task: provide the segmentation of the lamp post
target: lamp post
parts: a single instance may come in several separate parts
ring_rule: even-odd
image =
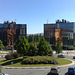
[[[13,40],[13,34],[11,33],[12,45],[11,44],[12,52],[13,54],[14,52],[14,48],[13,43],[14,45]]]

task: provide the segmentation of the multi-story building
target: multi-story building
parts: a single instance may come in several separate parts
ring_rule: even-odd
[[[62,40],[62,43],[61,44],[66,47],[68,47],[68,46],[74,46],[75,45],[75,22],[68,22],[68,21],[66,21],[66,20],[62,19],[62,21],[57,20],[56,23],[53,24],[44,24],[44,36],[46,40],[50,42],[50,44],[54,45],[56,43],[56,37],[57,39],[62,39],[58,41],[61,41]],[[59,27],[58,24],[59,24]],[[57,33],[58,32],[58,33]],[[60,35],[60,36],[59,36]],[[59,37],[58,36],[59,36]]]
[[[13,37],[13,41],[14,43],[16,40],[16,38],[17,40],[19,35],[22,36],[24,35],[26,38],[27,34],[27,25],[25,24],[16,24],[16,21],[12,21],[12,22],[7,21],[3,23],[0,23],[0,40],[2,40],[3,44],[6,46],[9,44],[13,43],[11,42],[12,40],[9,39],[12,37]],[[9,43],[10,42],[12,43]]]

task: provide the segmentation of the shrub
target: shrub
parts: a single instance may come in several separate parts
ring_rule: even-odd
[[[68,50],[74,50],[75,48],[75,47],[68,47]]]
[[[34,56],[36,57],[32,57],[24,58],[22,62],[20,63],[25,64],[54,64],[54,62],[55,60],[57,65],[58,62],[54,59],[52,58],[54,57],[46,56]]]
[[[16,52],[14,53],[13,54],[12,56],[15,58],[18,58],[19,54]]]
[[[9,54],[8,54],[4,57],[8,60],[9,60],[13,57]]]

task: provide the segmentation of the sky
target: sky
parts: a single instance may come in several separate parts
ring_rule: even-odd
[[[55,21],[59,19],[60,20],[64,19],[71,22],[75,22],[75,0],[0,0],[0,23],[3,23],[5,21],[11,21],[9,22],[16,20],[16,23],[19,24],[27,24],[27,34],[32,34],[43,33],[44,31],[44,24],[48,23],[46,22],[51,23],[55,23]]]

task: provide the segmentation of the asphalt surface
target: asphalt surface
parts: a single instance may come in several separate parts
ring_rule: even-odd
[[[7,73],[10,75],[50,75],[49,71],[50,73],[50,69],[2,69],[2,72]],[[67,75],[68,67],[62,67],[64,68],[60,68],[60,72],[59,75]]]
[[[37,69],[19,69],[21,68],[17,69],[6,69],[2,68],[2,72],[4,73],[8,73],[10,75],[50,75],[49,72],[50,72],[50,68],[43,68],[39,69],[41,68]],[[61,67],[59,68],[60,72],[59,75],[67,75],[67,73],[69,65],[67,67],[65,66],[66,67]],[[73,59],[73,55],[75,55],[75,52],[68,52],[68,54],[64,53],[66,56],[66,58],[70,59],[74,61],[75,61],[75,59]],[[74,66],[75,68],[75,65],[71,65]]]

